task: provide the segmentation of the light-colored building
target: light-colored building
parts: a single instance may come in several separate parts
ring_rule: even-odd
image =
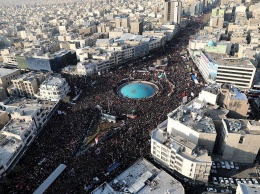
[[[115,17],[116,27],[117,28],[126,28],[126,29],[130,28],[130,20],[128,16],[126,15],[120,15],[122,16]]]
[[[10,98],[9,100],[4,102],[0,104],[1,108],[3,109],[11,115],[11,119],[3,128],[0,133],[0,145],[1,143],[0,152],[0,177],[2,177],[9,168],[12,168],[22,155],[20,153],[26,150],[28,146],[32,143],[35,138],[44,125],[45,125],[57,104],[56,102],[48,102],[40,103],[35,100],[31,100],[17,99]]]
[[[143,22],[141,21],[131,21],[130,24],[131,28],[130,32],[134,34],[142,35],[143,31]]]
[[[198,98],[189,103],[176,109],[168,114],[168,119],[157,126],[157,129],[153,131],[151,142],[151,151],[153,158],[170,169],[179,173],[193,180],[198,180],[207,183],[211,168],[211,159],[210,154],[213,150],[216,137],[216,131],[212,118],[205,116],[209,114],[206,109],[206,102],[202,102]]]
[[[255,159],[260,147],[260,143],[259,139],[260,135],[260,121],[249,120],[227,119],[222,119],[223,127],[222,132],[220,138],[220,151],[223,160],[228,160],[237,162],[242,163],[253,163]]]
[[[90,193],[95,194],[117,194],[126,193],[145,194],[149,193],[154,194],[170,193],[183,194],[185,193],[184,188],[181,183],[164,171],[157,168],[151,163],[146,160],[141,158],[130,167],[122,173],[109,183],[105,182],[93,191]]]
[[[254,77],[256,69],[250,60],[246,59],[239,59],[235,57],[230,57],[223,55],[215,53],[208,53],[201,51],[200,55],[195,55],[195,60],[198,68],[206,82],[211,83],[215,82],[221,84],[225,83],[229,83],[235,85],[241,89],[245,90],[246,89],[250,89],[253,82]]]
[[[182,2],[181,1],[169,0],[165,0],[164,5],[164,21],[167,22],[173,22],[177,24],[180,24],[181,20],[182,4]]]
[[[12,84],[11,80],[16,78],[21,75],[21,74],[20,70],[16,69],[12,69],[0,68],[0,86],[1,86],[5,89]]]
[[[11,80],[13,84],[14,85],[9,86],[8,89],[7,88],[9,94],[13,95],[30,97],[34,97],[34,95],[38,93],[40,84],[44,81],[45,77],[44,73],[32,72],[28,72],[30,73],[23,74],[18,77],[19,78],[13,79]]]
[[[260,186],[258,185],[253,184],[249,184],[239,183],[236,190],[236,194],[260,194]]]
[[[249,107],[250,107],[247,96],[239,90],[236,86],[229,84],[222,84],[220,88],[220,91],[221,93],[219,97],[218,104],[223,107],[229,110],[228,116],[231,118],[241,119],[243,118],[247,118],[248,114]]]
[[[8,124],[8,122],[10,119],[7,113],[8,112],[2,111],[0,111],[0,130],[7,122]]]
[[[66,96],[70,90],[70,88],[68,84],[65,79],[66,78],[52,77],[48,77],[40,86],[40,90],[36,97],[43,100],[58,101],[66,97]]]

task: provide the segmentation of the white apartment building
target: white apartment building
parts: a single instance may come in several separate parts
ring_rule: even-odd
[[[0,177],[4,175],[5,171],[12,167],[15,162],[18,158],[19,154],[27,148],[27,146],[31,144],[44,124],[48,121],[49,116],[52,114],[54,107],[56,107],[57,103],[50,102],[40,103],[34,100],[26,100],[26,101],[19,99],[17,100],[11,98],[3,104],[1,104],[1,108],[3,109],[11,115],[11,119],[3,128],[0,133],[0,145],[1,143],[0,152]]]
[[[155,160],[161,163],[170,169],[179,173],[193,180],[197,180],[207,182],[211,167],[211,158],[208,153],[212,152],[216,137],[216,130],[212,119],[204,115],[206,106],[206,103],[195,99],[186,105],[178,108],[168,114],[168,119],[159,125],[156,130],[152,133],[151,144],[151,152]]]
[[[254,65],[252,64],[250,60],[247,59],[229,58],[225,56],[219,54],[213,53],[208,53],[201,51],[200,55],[197,55],[195,58],[196,63],[199,70],[207,83],[229,83],[235,85],[241,89],[250,89],[253,81],[256,69]]]
[[[43,100],[58,101],[66,97],[66,96],[70,90],[69,86],[65,79],[65,78],[52,77],[48,77],[40,86],[40,91],[37,95],[36,97]]]

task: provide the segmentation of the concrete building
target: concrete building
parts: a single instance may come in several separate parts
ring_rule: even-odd
[[[84,61],[77,64],[77,71],[79,75],[91,75],[100,72],[100,73],[108,71],[110,68],[110,64],[109,60],[91,59]]]
[[[65,78],[52,77],[48,77],[40,86],[40,90],[36,97],[43,100],[58,101],[66,97],[66,96],[70,90],[69,86],[65,79]]]
[[[7,94],[6,89],[0,86],[0,101],[2,101],[7,98]]]
[[[165,0],[164,5],[164,21],[167,22],[173,22],[177,24],[180,24],[181,20],[182,6],[182,2],[180,1],[169,0]]]
[[[130,32],[134,34],[142,35],[143,31],[143,22],[141,21],[131,21],[130,24],[131,27]]]
[[[151,151],[153,158],[170,169],[179,173],[193,180],[197,180],[207,182],[211,167],[211,159],[210,154],[213,150],[216,137],[216,132],[213,120],[205,115],[210,115],[205,108],[206,103],[196,99],[189,103],[176,109],[168,114],[168,119],[162,123],[158,125],[156,130],[152,133],[151,146]]]
[[[260,194],[260,186],[258,185],[253,184],[249,184],[239,183],[236,189],[236,194]]]
[[[43,74],[45,73],[37,72],[28,72],[30,73],[23,74],[18,77],[19,78],[13,79],[11,80],[13,84],[14,85],[9,86],[7,90],[10,95],[23,96],[30,98],[35,96],[34,95],[38,93],[40,84],[44,81],[46,75]]]
[[[40,70],[49,71],[58,71],[62,69],[64,67],[68,65],[75,65],[77,62],[76,52],[75,51],[67,50],[60,50],[60,51],[53,53],[55,54],[47,53],[39,55],[38,55],[32,52],[27,52],[20,54],[20,55],[16,57],[19,58],[18,63],[18,67],[21,69],[26,69],[35,70],[42,71]]]
[[[26,150],[29,145],[33,142],[38,133],[46,123],[51,115],[52,115],[57,103],[50,102],[40,103],[34,100],[28,100],[24,101],[24,99],[15,99],[11,98],[3,103],[0,104],[2,110],[3,109],[11,115],[11,119],[3,128],[0,133],[0,145],[1,143],[0,152],[0,177],[2,177],[8,169],[13,167],[22,155],[20,153]]]
[[[260,135],[260,122],[258,121],[249,120],[227,119],[222,119],[223,127],[220,139],[220,151],[223,160],[227,160],[242,163],[253,163],[255,159],[260,147],[260,143],[259,139]]]
[[[235,86],[230,85],[232,84],[222,84],[220,88],[220,93],[221,93],[219,97],[218,104],[223,107],[229,110],[228,117],[233,118],[241,119],[243,118],[247,118],[248,114],[248,111],[250,106],[247,98],[245,94],[240,92],[240,90]]]
[[[184,188],[181,183],[164,171],[157,168],[152,164],[148,161],[144,159],[140,159],[109,183],[105,182],[93,191],[90,193],[95,194],[117,194],[126,193],[145,194],[149,193],[153,194],[164,193],[170,193],[183,194],[185,193]]]
[[[2,111],[0,111],[0,128],[1,130],[3,126],[7,124],[10,119],[7,113],[8,112]]]
[[[116,27],[117,28],[123,28],[127,29],[130,28],[130,18],[126,15],[122,15],[115,17]]]
[[[1,86],[5,89],[12,84],[11,80],[16,78],[21,75],[21,74],[20,70],[16,69],[12,69],[0,68],[0,86]]]
[[[255,67],[250,60],[246,59],[240,59],[233,57],[228,57],[224,55],[213,53],[208,53],[201,51],[200,55],[195,56],[195,60],[198,68],[204,78],[206,82],[211,83],[215,82],[218,83],[230,83],[234,85],[235,85],[241,89],[250,89],[253,81],[256,69]]]

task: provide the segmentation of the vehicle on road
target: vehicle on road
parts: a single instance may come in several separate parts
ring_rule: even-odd
[[[230,165],[228,161],[225,161],[225,165],[226,169],[230,169]]]
[[[210,192],[215,192],[216,194],[217,190],[214,188],[207,188],[207,191]]]

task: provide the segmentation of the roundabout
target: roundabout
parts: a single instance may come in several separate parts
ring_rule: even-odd
[[[153,83],[145,81],[141,81],[135,80],[137,81],[132,81],[122,84],[118,89],[118,93],[120,96],[132,99],[143,99],[152,97],[157,94],[158,90],[159,90],[158,86]]]

